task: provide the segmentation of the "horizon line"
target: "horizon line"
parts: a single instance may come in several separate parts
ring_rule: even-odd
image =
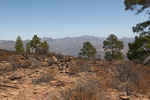
[[[94,36],[96,35],[66,36],[66,37],[56,37],[56,38],[53,37],[40,37],[41,39],[44,39],[44,38],[51,38],[51,39],[64,39],[64,38],[79,38],[79,37],[86,37],[87,36],[87,37],[95,37],[95,38],[107,38],[107,37]],[[13,39],[11,40],[9,39],[7,40],[7,39],[0,39],[0,41],[17,41]],[[118,39],[123,39],[123,38],[133,38],[134,39],[135,37],[118,37]],[[26,41],[26,40],[31,40],[31,39],[22,39],[23,41]],[[19,34],[18,36],[20,36]],[[16,38],[17,39],[17,37]],[[114,34],[115,35],[115,34]],[[39,37],[39,36],[38,36]],[[22,38],[22,37],[21,38]]]

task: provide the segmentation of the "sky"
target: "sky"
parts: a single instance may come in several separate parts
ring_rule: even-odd
[[[16,40],[17,36],[19,35],[21,36],[23,40],[32,38],[34,34],[36,34],[40,37],[49,37],[56,38],[71,37],[75,37],[85,35],[95,36],[102,37],[106,37],[110,34],[114,34],[118,36],[119,38],[126,37],[134,37],[136,34],[132,32],[132,27],[136,25],[137,23],[142,22],[148,19],[148,16],[144,13],[139,15],[135,15],[135,12],[127,11],[125,11],[124,0],[0,0],[0,40]]]

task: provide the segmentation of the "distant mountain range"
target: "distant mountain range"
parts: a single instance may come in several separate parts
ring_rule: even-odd
[[[47,38],[42,38],[42,40],[46,40],[50,46],[50,49],[52,52],[59,53],[66,55],[68,55],[77,56],[80,51],[80,49],[81,49],[84,42],[89,41],[94,45],[97,50],[97,51],[102,57],[104,56],[104,52],[102,46],[103,48],[103,41],[107,38],[101,37],[89,36],[85,35],[87,36],[75,37],[68,37],[55,39],[49,38],[45,37]],[[12,41],[0,40],[0,47],[1,49],[12,50],[16,50],[14,49],[15,41]],[[123,52],[125,56],[128,50],[128,44],[129,42],[133,42],[134,40],[134,38],[122,38],[119,40],[123,41],[125,46],[122,52]],[[29,41],[31,40],[25,40],[24,43],[25,44]]]

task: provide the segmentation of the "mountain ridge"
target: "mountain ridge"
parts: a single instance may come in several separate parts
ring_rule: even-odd
[[[102,46],[103,48],[103,41],[107,38],[105,37],[101,37],[85,35],[84,36],[74,37],[70,37],[58,38],[54,39],[50,37],[43,37],[41,41],[46,40],[50,46],[50,49],[52,52],[59,53],[66,55],[77,56],[80,51],[81,47],[82,49],[82,44],[87,41],[91,42],[95,47],[100,55],[104,56],[104,52]],[[2,49],[11,50],[15,50],[14,45],[15,45],[15,41],[11,40],[0,40],[0,48]],[[128,44],[129,42],[133,42],[134,40],[134,38],[129,38],[125,37],[120,39],[119,40],[123,41],[125,46],[123,50],[123,53],[126,54],[128,50]],[[25,44],[31,40],[28,39],[26,40],[24,40],[24,44]]]

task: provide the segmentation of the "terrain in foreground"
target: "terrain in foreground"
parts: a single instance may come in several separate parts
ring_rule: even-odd
[[[150,100],[150,86],[149,88],[150,80],[150,66],[144,66],[130,62],[124,61],[114,61],[111,66],[108,62],[98,59],[93,59],[89,61],[68,56],[59,55],[51,53],[46,56],[42,55],[28,54],[22,54],[1,50],[0,57],[0,100]]]

